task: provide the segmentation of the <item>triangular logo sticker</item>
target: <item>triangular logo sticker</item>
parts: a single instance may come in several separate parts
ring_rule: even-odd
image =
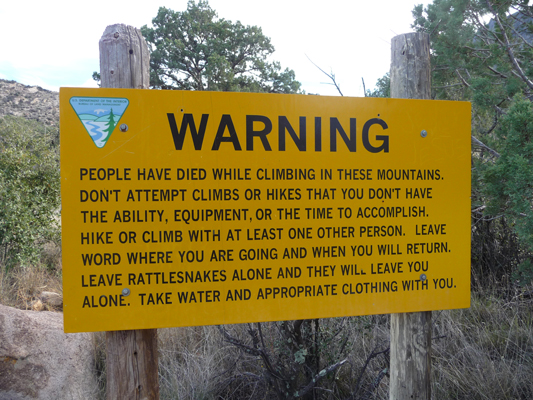
[[[70,103],[82,123],[93,141],[98,148],[104,147],[124,113],[129,104],[128,100],[124,98],[92,97],[71,97]]]

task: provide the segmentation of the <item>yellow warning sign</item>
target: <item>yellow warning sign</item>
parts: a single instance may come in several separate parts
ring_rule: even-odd
[[[62,88],[60,92],[64,313],[66,332],[123,330],[420,311],[469,307],[470,299],[470,104],[462,102],[211,92]]]

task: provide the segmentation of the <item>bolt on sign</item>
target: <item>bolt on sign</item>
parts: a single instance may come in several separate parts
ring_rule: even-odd
[[[470,307],[470,104],[465,102],[211,92],[62,88],[60,92],[64,308],[65,332],[122,330],[423,311]]]

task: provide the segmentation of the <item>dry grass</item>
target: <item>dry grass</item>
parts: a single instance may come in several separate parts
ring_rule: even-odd
[[[533,399],[533,299],[519,296],[509,300],[490,295],[474,294],[471,309],[433,313],[438,333],[444,337],[436,341],[433,348],[433,386],[434,398],[465,399]]]
[[[28,266],[16,266],[10,269],[6,269],[4,265],[0,264],[0,304],[13,307],[24,310],[51,311],[61,311],[61,307],[53,307],[45,303],[39,306],[39,297],[42,292],[53,292],[62,295],[62,281],[61,246],[55,243],[51,242],[44,244],[41,250],[41,261],[38,265]]]
[[[434,312],[432,382],[433,399],[491,400],[496,399],[533,399],[533,301],[530,288],[518,291],[513,295],[486,289],[473,293],[471,309]],[[161,399],[274,399],[279,397],[268,378],[268,372],[261,357],[248,354],[238,347],[227,342],[216,326],[159,329],[159,367]],[[389,316],[384,315],[319,320],[318,344],[320,368],[325,368],[344,358],[348,361],[319,382],[320,388],[310,392],[313,399],[388,399]],[[14,268],[6,272],[4,268],[0,268],[0,303],[22,309],[30,309],[42,291],[62,293],[61,280],[60,254],[50,248],[47,265]],[[288,367],[283,371],[303,383],[306,379],[305,368],[300,372],[290,370],[298,367],[281,334],[280,323],[265,323],[261,325],[264,338],[264,347],[273,362]],[[96,333],[93,338],[96,357],[95,372],[98,378],[100,398],[105,398],[105,333]],[[253,337],[249,331],[257,331],[257,323],[226,326],[227,331],[243,344],[252,345]]]
[[[218,390],[224,379],[224,372],[227,367],[228,355],[231,351],[223,341],[216,327],[212,326],[204,326],[202,327],[176,328],[162,329],[158,330],[159,354],[160,393],[162,399],[210,399]]]
[[[31,310],[34,305],[39,302],[39,296],[43,291],[54,292],[62,295],[62,284],[60,271],[54,270],[44,266],[20,267],[15,267],[6,272],[0,265],[0,304],[9,306],[25,310]],[[60,310],[44,303],[39,310],[60,311]]]
[[[106,363],[105,336],[105,332],[95,332],[91,335],[94,352],[94,370],[96,377],[96,381],[98,386],[96,391],[99,400],[106,400],[105,384],[106,386]]]
[[[269,374],[261,357],[248,354],[241,349],[226,342],[217,327],[201,327],[163,329],[159,330],[159,366],[161,399],[272,399],[279,398],[267,378]],[[324,340],[321,351],[320,364],[325,367],[338,361],[340,355],[348,355],[348,362],[320,382],[323,389],[315,390],[315,398],[355,398],[388,398],[388,379],[386,373],[388,365],[388,316],[383,316],[360,317],[327,319],[320,320],[320,329]],[[284,357],[285,348],[279,341],[279,323],[261,323],[266,349],[272,356],[271,360],[274,364]],[[248,346],[252,341],[249,331],[256,328],[257,323],[225,326],[230,335]],[[299,375],[295,374],[287,379],[298,379]]]
[[[433,312],[433,326],[432,399],[492,399],[533,399],[533,300],[523,295],[506,300],[493,292],[473,294],[471,309]],[[270,399],[279,398],[260,380],[264,370],[261,361],[224,342],[215,327],[198,327],[160,330],[160,379],[162,399]],[[368,316],[339,319],[321,320],[321,329],[328,330],[339,326],[339,321],[344,320],[343,330],[347,335],[348,361],[326,382],[321,382],[322,390],[315,390],[315,399],[388,399],[388,372],[389,316]],[[327,343],[321,358],[324,367],[335,359],[337,343]],[[249,326],[245,324],[226,327],[232,334],[246,342]],[[265,334],[271,341],[275,336],[275,323],[263,324]],[[343,336],[339,335],[335,339],[341,341]]]

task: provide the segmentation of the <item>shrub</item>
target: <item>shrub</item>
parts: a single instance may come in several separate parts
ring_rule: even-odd
[[[46,127],[40,123],[16,117],[6,116],[0,119],[0,263],[8,268],[16,264],[22,265],[35,262],[40,257],[42,244],[52,241],[59,241],[59,222],[60,192],[58,137],[57,129]]]
[[[528,254],[520,260],[520,265],[514,272],[515,278],[523,285],[529,284],[533,278],[533,268],[529,252],[533,251],[533,215],[531,211],[531,204],[533,197],[533,165],[532,161],[533,155],[533,106],[531,102],[521,95],[516,95],[506,114],[501,118],[500,125],[496,130],[496,134],[500,140],[501,145],[499,150],[501,155],[485,172],[485,185],[484,189],[488,200],[487,214],[494,216],[505,216],[514,228],[521,243]]]

